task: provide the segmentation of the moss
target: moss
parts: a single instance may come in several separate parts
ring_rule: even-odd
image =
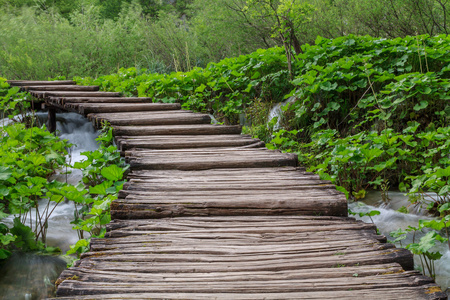
[[[425,293],[427,294],[431,294],[435,293],[442,292],[441,288],[438,286],[433,286],[428,288],[427,288]]]

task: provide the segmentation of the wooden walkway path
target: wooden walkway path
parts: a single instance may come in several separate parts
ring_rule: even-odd
[[[44,82],[10,81],[11,85],[21,86],[50,107],[50,116],[58,108],[83,114],[97,126],[105,119],[113,126],[117,145],[132,167],[126,186],[111,206],[112,222],[108,225],[105,239],[92,239],[90,250],[76,265],[61,274],[56,295],[65,299],[367,299],[448,299],[432,280],[413,270],[412,253],[387,243],[384,236],[377,235],[375,226],[347,217],[347,203],[345,198],[333,185],[298,166],[294,155],[266,149],[261,141],[242,134],[239,126],[211,125],[209,115],[180,110],[180,104],[151,103],[151,98],[126,98],[117,93],[98,92],[98,87],[75,86],[72,81]]]

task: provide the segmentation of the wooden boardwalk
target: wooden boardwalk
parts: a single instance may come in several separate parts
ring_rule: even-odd
[[[152,103],[150,98],[126,98],[117,93],[98,92],[98,87],[75,86],[71,81],[47,82],[10,81],[11,85],[21,86],[50,107],[50,118],[55,108],[84,114],[97,128],[102,121],[107,121],[113,126],[117,145],[131,166],[125,188],[111,206],[112,219],[104,239],[92,239],[91,248],[76,265],[61,274],[57,291],[58,299],[382,299],[448,299],[432,280],[413,270],[412,253],[387,243],[384,236],[377,235],[375,226],[347,217],[347,203],[344,195],[336,190],[335,186],[298,166],[295,155],[268,150],[260,140],[242,134],[239,126],[211,125],[209,115],[180,110],[180,104]]]

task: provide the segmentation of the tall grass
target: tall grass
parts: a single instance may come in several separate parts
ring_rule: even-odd
[[[97,76],[114,72],[123,66],[149,69],[149,71],[162,73],[175,69],[174,63],[182,70],[187,70],[188,66],[196,66],[199,59],[195,56],[196,50],[196,39],[187,29],[177,23],[176,18],[170,14],[162,15],[159,20],[153,22],[143,16],[140,5],[131,4],[124,6],[117,20],[100,19],[100,7],[90,5],[82,6],[79,10],[71,14],[70,21],[53,11],[37,12],[35,8],[22,8],[21,13],[6,12],[0,13],[0,76],[10,79],[27,79],[42,80],[48,77],[65,76],[69,78],[76,76]],[[178,58],[175,63],[173,57]]]

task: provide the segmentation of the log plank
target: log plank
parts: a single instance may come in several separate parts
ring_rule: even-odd
[[[22,89],[26,91],[53,91],[57,92],[70,91],[74,92],[75,91],[99,91],[99,87],[97,86],[92,86],[70,85],[37,85],[35,86],[32,85],[28,86],[22,86]]]
[[[77,83],[74,81],[69,80],[51,81],[36,81],[28,80],[30,81],[24,80],[7,80],[7,83],[11,85],[12,86],[38,86],[45,85],[43,86],[54,85],[74,85]]]
[[[78,91],[43,91],[29,90],[28,92],[35,96],[35,97],[43,99],[49,97],[120,97],[121,95],[120,93],[112,92],[92,92],[86,91],[88,92]]]
[[[92,113],[96,113],[100,112],[104,113],[125,112],[138,112],[164,110],[174,110],[179,109],[179,105],[175,104],[155,103],[67,103],[63,105],[69,108],[78,110],[80,114],[87,115]]]
[[[241,130],[241,126],[233,125],[209,125],[204,124],[200,125],[177,125],[155,126],[114,126],[114,134],[119,136],[126,135],[134,136],[149,135],[207,135],[236,134],[240,134]]]
[[[74,103],[152,103],[154,98],[144,97],[48,97],[48,102],[55,102],[59,104]]]
[[[414,287],[380,288],[376,289],[372,288],[357,290],[323,291],[301,292],[287,292],[283,291],[272,293],[238,293],[234,292],[224,293],[176,293],[172,292],[164,293],[141,293],[101,294],[86,296],[74,296],[58,298],[56,299],[73,299],[77,300],[96,299],[150,299],[154,300],[179,299],[183,299],[208,300],[212,299],[221,300],[250,300],[261,299],[270,300],[293,299],[308,299],[312,300],[335,299],[353,299],[358,300],[362,299],[377,300],[405,300],[416,299],[439,300],[447,299],[446,294],[439,289],[433,284],[428,284],[422,286]]]
[[[190,124],[211,124],[211,119],[209,115],[196,113],[187,113],[170,115],[166,114],[160,115],[161,114],[143,113],[144,109],[136,108],[136,112],[132,113],[123,113],[111,115],[105,114],[89,114],[87,118],[96,123],[107,121],[112,125],[128,126],[131,125],[167,125]],[[127,107],[123,104],[119,107],[125,107],[124,111],[136,106],[136,103]],[[139,106],[146,108],[143,104]]]

